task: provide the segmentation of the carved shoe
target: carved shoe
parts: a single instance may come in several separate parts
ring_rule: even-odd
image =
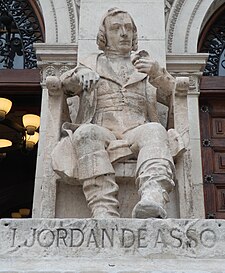
[[[142,199],[137,203],[132,212],[132,218],[139,218],[143,219],[152,218],[163,218],[163,219],[167,217],[167,214],[164,208],[158,203],[154,201],[151,201],[146,199]]]
[[[133,218],[139,218],[143,219],[150,218],[161,218],[163,219],[167,217],[167,214],[164,208],[166,203],[169,202],[169,196],[166,190],[164,189],[155,181],[147,180],[149,181],[145,181],[139,189],[139,192],[141,199],[136,205],[133,210],[132,215]]]

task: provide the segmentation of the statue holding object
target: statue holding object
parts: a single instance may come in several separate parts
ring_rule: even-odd
[[[93,218],[106,218],[119,217],[118,187],[115,177],[115,171],[113,166],[116,162],[131,158],[137,160],[136,173],[136,182],[140,199],[133,209],[132,218],[167,218],[165,205],[169,200],[169,193],[174,189],[175,171],[173,157],[175,148],[170,146],[169,135],[165,128],[160,124],[157,109],[157,102],[170,106],[171,95],[175,86],[175,79],[163,68],[144,50],[137,52],[137,29],[133,20],[128,13],[117,8],[111,8],[105,15],[102,20],[97,37],[97,43],[99,48],[103,53],[91,55],[80,63],[77,67],[63,74],[60,79],[60,85],[67,97],[74,96],[79,96],[79,107],[74,124],[64,123],[63,129],[67,136],[62,139],[55,148],[52,155],[54,169],[62,178],[67,171],[59,168],[62,158],[59,154],[66,148],[72,153],[73,177],[82,183],[85,196]]]

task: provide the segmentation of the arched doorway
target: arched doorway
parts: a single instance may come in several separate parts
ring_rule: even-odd
[[[200,87],[200,96],[199,104],[200,113],[200,121],[202,148],[203,177],[205,201],[206,218],[220,218],[225,219],[225,76],[225,5],[223,5],[210,19],[203,30],[198,47],[198,52],[206,52],[210,54],[203,74]]]
[[[40,42],[44,42],[44,26],[42,17],[36,1],[28,0],[0,0],[0,97],[8,98],[12,101],[13,105],[8,116],[8,118],[21,124],[23,114],[32,113],[40,115],[41,100],[40,72],[37,68],[37,61],[33,44]],[[32,152],[17,149],[7,153],[5,158],[0,159],[0,171],[1,175],[0,184],[0,218],[5,217],[11,217],[11,212],[16,212],[23,208],[31,209],[32,205],[34,182],[36,164],[37,150],[36,146]],[[17,137],[15,131],[8,128],[0,123],[0,138],[4,138],[5,135],[13,140]]]

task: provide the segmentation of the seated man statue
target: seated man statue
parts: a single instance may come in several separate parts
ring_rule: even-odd
[[[140,200],[135,206],[132,213],[133,218],[164,218],[168,215],[165,210],[165,205],[169,200],[168,193],[174,188],[174,166],[169,143],[167,130],[159,123],[157,108],[157,101],[165,105],[169,106],[172,91],[175,85],[175,79],[143,50],[132,54],[130,53],[137,50],[137,31],[134,21],[128,13],[117,8],[111,8],[102,19],[97,38],[97,44],[102,53],[90,56],[79,64],[75,69],[68,71],[61,76],[61,84],[66,96],[79,96],[79,109],[73,129],[70,135],[71,142],[77,158],[78,179],[83,184],[83,191],[93,218],[104,218],[119,217],[118,188],[115,177],[114,163],[129,158],[137,159],[136,174],[136,179]]]

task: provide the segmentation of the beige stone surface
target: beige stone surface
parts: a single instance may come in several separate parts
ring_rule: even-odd
[[[181,219],[153,220],[132,220],[126,219],[102,220],[85,219],[81,220],[67,219],[34,219],[16,220],[6,219],[0,221],[0,236],[5,239],[0,241],[0,272],[46,272],[50,273],[57,272],[93,272],[104,273],[109,272],[120,273],[124,272],[129,273],[183,272],[188,273],[224,273],[225,245],[225,220],[201,220],[197,219],[191,220]]]
[[[69,0],[53,0],[49,1],[43,0],[38,0],[44,18],[45,28],[45,39],[46,43],[54,44],[61,43],[61,44],[76,43],[77,45],[78,35],[78,15],[79,13],[75,1]]]

